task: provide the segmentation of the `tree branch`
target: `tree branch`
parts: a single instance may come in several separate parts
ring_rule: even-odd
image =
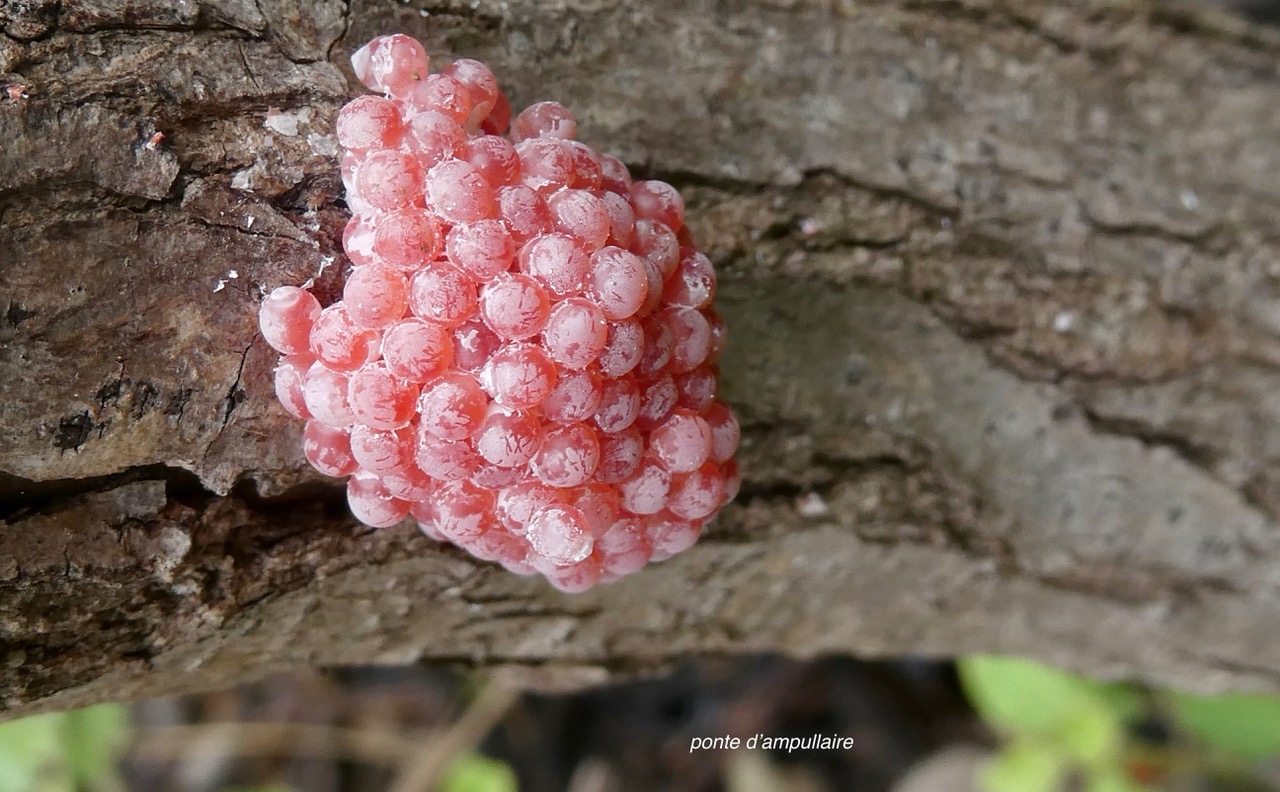
[[[533,667],[545,683],[583,684],[693,653],[762,651],[945,655],[975,651],[1021,652],[1092,673],[1203,687],[1280,687],[1280,399],[1279,84],[1280,37],[1227,16],[1104,0],[1069,5],[1008,0],[828,2],[814,0],[436,3],[428,11],[323,0],[264,0],[175,11],[89,2],[0,12],[0,82],[25,86],[29,98],[0,101],[0,706],[9,714],[221,685],[297,664],[452,662]],[[393,29],[425,39],[429,50],[488,60],[518,105],[554,96],[579,114],[583,139],[684,190],[695,234],[722,269],[720,303],[733,337],[722,365],[727,394],[744,419],[744,492],[692,551],[622,582],[570,597],[434,545],[408,527],[369,532],[353,523],[339,489],[309,473],[297,449],[298,427],[273,403],[270,350],[255,341],[255,304],[265,288],[309,280],[332,293],[340,285],[342,208],[331,123],[350,89],[344,60],[354,45]]]

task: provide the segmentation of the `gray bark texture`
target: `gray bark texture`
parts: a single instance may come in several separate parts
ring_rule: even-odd
[[[582,685],[700,653],[1025,654],[1096,675],[1202,688],[1280,689],[1280,65],[1280,37],[1221,14],[1106,0],[1034,3],[1021,0],[416,0],[406,3],[327,0],[8,0],[0,11],[0,297],[0,708],[6,715],[218,686],[298,665],[439,663],[521,668],[539,685]],[[554,97],[578,113],[582,140],[684,190],[695,235],[721,269],[720,307],[731,327],[723,383],[744,424],[744,491],[691,551],[624,581],[571,597],[429,542],[410,525],[370,532],[349,517],[340,487],[309,472],[298,450],[299,426],[273,402],[273,354],[254,330],[263,290],[315,278],[320,291],[340,288],[342,208],[332,124],[340,104],[357,91],[346,60],[354,47],[383,32],[411,33],[441,58],[473,56],[492,64],[516,106]]]

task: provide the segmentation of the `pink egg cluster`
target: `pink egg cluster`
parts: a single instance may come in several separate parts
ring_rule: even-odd
[[[373,92],[345,105],[336,121],[351,217],[342,241],[352,265],[341,300],[325,307],[305,289],[282,285],[265,298],[260,311],[261,334],[283,357],[276,371],[276,394],[289,413],[306,421],[302,449],[314,468],[327,475],[346,478],[349,504],[356,517],[372,527],[390,526],[412,515],[425,533],[520,574],[542,573],[559,589],[579,592],[685,550],[738,488],[736,417],[716,396],[725,325],[711,306],[717,282],[713,265],[691,242],[680,193],[661,181],[633,181],[624,164],[575,140],[577,120],[558,102],[537,102],[515,117],[489,68],[474,60],[459,60],[432,74],[422,45],[407,36],[377,37],[352,57],[356,76]]]

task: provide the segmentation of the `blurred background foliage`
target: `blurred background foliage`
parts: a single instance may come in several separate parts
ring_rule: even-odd
[[[0,792],[117,792],[125,788],[117,767],[117,758],[130,738],[128,709],[122,705],[101,705],[64,713],[41,714],[0,724]]]
[[[1277,789],[1276,759],[1280,756],[1280,697],[1264,694],[1232,694],[1209,696],[1096,682],[1020,658],[973,656],[958,662],[959,677],[975,709],[1004,743],[993,760],[980,770],[980,783],[985,792],[1055,792],[1070,786],[1090,792],[1141,792],[1145,790],[1221,789],[1256,790]]]
[[[33,716],[0,724],[0,792],[492,792],[690,790],[745,792],[1280,792],[1280,696],[1265,694],[1202,695],[1092,680],[1022,658],[972,655],[953,664],[918,661],[867,663],[835,658],[803,662],[776,657],[692,660],[670,675],[557,697],[518,692],[499,679],[427,669],[359,669],[282,678],[212,694]],[[774,736],[842,735],[855,738],[854,749],[831,751],[690,751],[690,738],[731,734],[743,739],[758,733]]]

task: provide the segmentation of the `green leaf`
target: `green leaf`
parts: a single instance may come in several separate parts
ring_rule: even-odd
[[[1209,745],[1247,760],[1257,760],[1280,756],[1280,697],[1267,695],[1231,694],[1216,696],[1199,696],[1175,692],[1172,697],[1173,709],[1178,720],[1184,727]]]
[[[476,754],[469,754],[454,761],[446,773],[440,787],[441,792],[518,792],[515,774],[506,763]]]
[[[68,713],[64,728],[66,761],[72,777],[79,787],[123,787],[118,781],[117,762],[128,738],[130,728],[128,710],[124,705],[106,704],[86,708]]]
[[[1092,682],[1101,701],[1119,723],[1127,723],[1135,721],[1147,713],[1149,708],[1143,695],[1132,685],[1120,683],[1104,682]]]
[[[1064,758],[1055,752],[1047,745],[1021,741],[1009,746],[982,769],[979,781],[984,792],[1056,792],[1066,769]]]
[[[0,792],[73,792],[79,789],[102,790],[124,789],[115,764],[128,732],[127,710],[121,705],[102,705],[72,712],[37,715],[0,724]]]
[[[64,766],[62,734],[65,716],[62,712],[30,716],[0,724],[0,792],[71,792],[73,786]]]
[[[960,659],[958,666],[962,684],[978,713],[993,727],[1010,734],[1051,737],[1060,733],[1083,711],[1107,706],[1100,684],[1022,658],[977,655]]]
[[[1113,761],[1123,738],[1123,729],[1113,714],[1099,702],[1091,702],[1065,719],[1057,736],[1064,751],[1073,759],[1086,766],[1101,766]]]
[[[1113,768],[1092,775],[1086,780],[1085,792],[1148,792],[1148,788],[1138,784],[1119,768]]]

